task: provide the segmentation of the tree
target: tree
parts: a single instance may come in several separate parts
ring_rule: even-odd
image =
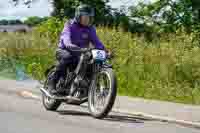
[[[136,7],[134,6],[133,6],[129,8],[132,17],[140,18],[141,19],[146,23],[154,25],[158,25],[163,28],[161,29],[165,32],[173,32],[177,29],[181,27],[184,27],[188,33],[192,31],[190,30],[193,22],[192,19],[192,5],[191,0],[160,0],[153,3],[149,3],[147,4],[143,3],[139,3]]]
[[[0,23],[0,25],[8,25],[8,21],[6,20],[1,20]]]
[[[65,17],[70,18],[74,17],[75,10],[77,6],[81,3],[90,5],[95,8],[96,13],[95,18],[95,22],[96,24],[113,26],[113,25],[117,26],[121,23],[124,23],[122,24],[125,25],[124,22],[121,22],[121,20],[124,21],[128,21],[125,18],[126,15],[122,12],[112,8],[106,4],[110,1],[108,0],[50,0],[48,1],[52,2],[54,9],[52,13],[50,14],[53,16],[55,16],[61,19],[62,19]],[[19,0],[12,0],[16,3],[18,3],[21,1]],[[23,4],[29,5],[30,3],[31,2],[27,2]],[[31,0],[32,2],[36,2],[38,0]],[[20,0],[22,1],[24,0]]]
[[[15,25],[22,24],[24,23],[20,20],[9,20],[8,23],[10,25]]]
[[[200,9],[200,1],[198,0],[192,0],[192,8],[195,9]]]
[[[75,10],[77,6],[81,3],[90,5],[95,8],[96,13],[95,20],[97,23],[102,24],[106,21],[105,16],[108,16],[111,8],[105,4],[109,1],[107,0],[90,0],[92,1],[84,0],[53,0],[54,10],[52,14],[54,16],[58,16],[56,17],[63,18],[64,16],[68,16],[66,17],[70,18],[74,17]]]
[[[109,13],[110,9],[110,6],[105,5],[110,1],[108,0],[90,0],[92,1],[84,0],[48,0],[53,3],[54,11],[52,13],[53,16],[56,16],[62,18],[64,15],[68,17],[72,17],[74,16],[75,8],[81,3],[88,4],[92,6],[93,7],[95,7],[96,11],[96,15],[97,21],[101,21],[104,16]],[[24,4],[30,6],[31,1],[32,2],[36,2],[38,0],[26,0],[26,2],[24,2]],[[23,0],[12,0],[15,4],[19,4],[20,1],[23,2]]]
[[[0,25],[11,25],[22,24],[24,23],[20,20],[1,20],[0,23]]]
[[[35,16],[31,17],[28,18],[28,19],[24,21],[24,23],[30,26],[35,26],[43,22],[44,21],[45,21],[49,18],[46,17],[42,18]]]

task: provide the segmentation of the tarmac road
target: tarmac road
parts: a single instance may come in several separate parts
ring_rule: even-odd
[[[200,130],[192,128],[184,127],[179,125],[162,122],[147,120],[131,116],[127,116],[126,114],[112,113],[106,119],[102,120],[95,119],[90,116],[86,108],[75,106],[67,105],[63,104],[58,110],[57,112],[52,112],[46,111],[42,105],[41,101],[37,100],[24,98],[20,96],[14,91],[5,91],[4,89],[0,89],[0,132],[3,133],[57,133],[61,132],[76,133],[80,132],[81,133],[162,133],[199,133]]]

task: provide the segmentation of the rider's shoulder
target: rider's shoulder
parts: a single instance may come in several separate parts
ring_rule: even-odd
[[[75,25],[75,20],[74,19],[70,19],[65,22],[65,26],[68,26],[69,27],[73,25],[74,23]]]
[[[92,24],[89,28],[91,32],[96,32],[96,27],[93,25]]]

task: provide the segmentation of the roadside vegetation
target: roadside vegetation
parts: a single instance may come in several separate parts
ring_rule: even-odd
[[[112,62],[118,78],[118,82],[119,94],[124,95],[148,98],[149,99],[155,99],[171,101],[185,103],[196,104],[200,103],[200,49],[198,45],[198,40],[194,40],[195,34],[194,33],[188,34],[178,30],[176,33],[163,34],[158,37],[156,36],[149,42],[142,33],[141,35],[120,31],[120,29],[114,29],[106,27],[97,27],[97,33],[100,38],[107,47],[112,50],[115,56]],[[0,34],[2,38],[0,42],[0,46],[7,46],[1,49],[1,56],[4,60],[4,64],[0,69],[4,69],[6,65],[14,71],[16,70],[16,66],[25,66],[25,72],[36,79],[40,80],[44,80],[44,71],[53,64],[55,63],[55,50],[57,46],[57,39],[65,21],[60,21],[55,18],[52,18],[41,25],[37,27],[30,33],[25,34],[17,33]]]
[[[165,0],[147,4],[140,3],[136,6],[132,6],[129,8],[132,18],[137,18],[136,20],[130,19],[123,12],[123,10],[115,12],[115,16],[102,14],[100,10],[98,11],[97,26],[97,34],[108,49],[111,49],[115,57],[112,61],[118,78],[118,91],[120,95],[124,95],[136,97],[141,97],[149,99],[153,99],[170,101],[191,104],[200,104],[200,49],[199,45],[200,31],[199,21],[197,21],[197,12],[192,12],[191,7],[191,2],[188,0],[178,1]],[[54,11],[51,15],[55,17],[50,17],[33,28],[32,32],[26,33],[0,33],[0,44],[1,48],[0,55],[0,71],[6,69],[10,72],[15,72],[23,66],[25,71],[29,76],[39,80],[44,80],[44,71],[49,67],[55,63],[55,52],[58,42],[59,35],[67,19],[63,19],[63,15],[68,15],[73,12],[73,8],[69,6],[69,3],[65,4],[55,1],[54,2]],[[103,3],[99,3],[98,8],[107,11],[111,10]],[[70,9],[65,12],[63,13],[63,9]],[[156,16],[161,12],[160,16]],[[136,21],[140,19],[140,23]]]

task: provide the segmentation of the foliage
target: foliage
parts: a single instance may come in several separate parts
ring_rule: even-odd
[[[192,0],[191,3],[192,1],[192,5],[193,9],[200,9],[200,1],[198,0]]]
[[[159,32],[176,32],[176,30],[182,27],[184,27],[186,31],[187,32],[191,32],[191,27],[193,22],[192,19],[192,14],[193,16],[192,9],[192,5],[191,0],[157,0],[156,2],[152,3],[148,3],[146,4],[142,2],[137,5],[138,6],[133,6],[129,8],[131,13],[131,16],[139,18],[144,21],[144,22],[153,26],[159,26],[159,30],[162,30]]]
[[[134,33],[136,32],[150,34],[157,34],[169,32],[175,32],[179,29],[184,29],[186,33],[192,33],[195,17],[195,11],[192,7],[198,8],[195,4],[196,0],[190,1],[192,0],[157,0],[153,2],[146,2],[142,1],[136,5],[128,5],[130,6],[128,11],[129,13],[122,9],[114,9],[107,5],[110,0],[94,0],[90,1],[86,0],[52,0],[54,8],[52,15],[60,18],[61,20],[65,16],[69,18],[74,17],[75,8],[81,3],[85,3],[93,6],[96,10],[96,14],[95,23],[98,25],[105,25],[111,27],[119,27],[125,31],[128,31]],[[29,5],[32,2],[36,2],[36,0],[32,0],[25,3]],[[12,0],[15,2],[19,2],[21,0]],[[126,15],[130,13],[130,16]]]
[[[32,17],[27,18],[24,22],[24,24],[26,24],[30,26],[35,26],[43,22],[48,20],[48,17],[41,18],[41,17],[34,16]]]
[[[48,20],[48,17],[42,17],[44,18],[40,17],[34,16],[28,18],[23,22],[20,20],[3,20],[5,19],[1,20],[0,21],[0,25],[14,25],[25,24],[31,26],[35,26],[43,22]]]
[[[42,23],[35,28],[35,29],[40,35],[41,36],[51,38],[49,39],[53,42],[51,43],[57,43],[59,34],[60,34],[63,28],[65,23],[68,20],[65,18],[64,17],[63,21],[59,21],[61,20],[55,17],[50,17],[48,20]]]
[[[44,75],[43,74],[46,69],[51,66],[55,62],[54,51],[56,47],[56,44],[51,43],[50,39],[49,38],[40,36],[38,33],[33,32],[31,33],[26,34],[18,33],[10,33],[6,34],[4,33],[0,33],[0,36],[4,39],[1,39],[0,44],[1,47],[0,52],[0,66],[1,70],[0,71],[10,67],[15,74],[16,68],[19,65],[24,65],[26,69],[26,73],[27,73],[34,78],[38,79],[39,80],[44,79]]]

